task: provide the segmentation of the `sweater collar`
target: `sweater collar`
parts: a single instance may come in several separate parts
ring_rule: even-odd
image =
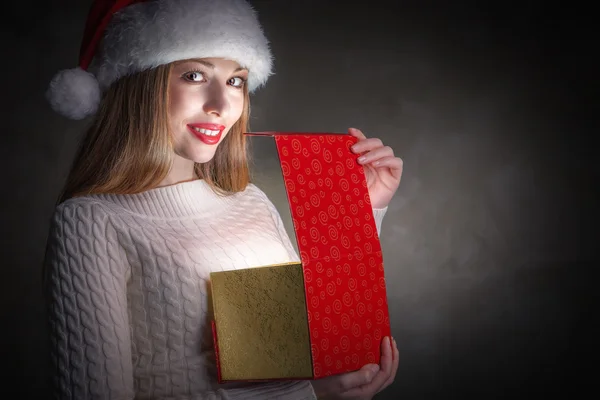
[[[137,194],[99,194],[93,196],[107,201],[115,203],[128,210],[135,213],[158,218],[177,218],[206,213],[214,213],[215,209],[219,208],[225,203],[230,201],[229,196],[225,197],[214,192],[208,183],[201,179],[190,181],[153,189],[148,190]]]

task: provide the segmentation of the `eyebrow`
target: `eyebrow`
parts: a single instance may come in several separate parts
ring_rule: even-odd
[[[207,61],[200,59],[190,59],[188,60],[182,61],[177,64],[180,64],[186,62],[190,62],[190,61],[199,63],[209,68],[213,69],[215,68],[214,64],[211,63]],[[232,72],[236,73],[235,72],[243,71],[247,71],[247,68],[241,67],[239,67]]]

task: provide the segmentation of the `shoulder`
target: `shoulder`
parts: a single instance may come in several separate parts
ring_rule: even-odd
[[[115,260],[122,260],[122,256],[118,236],[111,217],[113,214],[105,203],[89,197],[68,199],[56,206],[50,224],[47,239],[45,263],[51,266],[49,270],[65,271],[64,268],[83,270],[91,272],[110,269],[111,263]],[[119,262],[118,266],[125,267],[124,263]],[[119,267],[109,272],[120,271]]]
[[[54,211],[54,218],[81,219],[104,217],[110,214],[110,210],[109,205],[102,201],[91,197],[80,197],[69,199],[57,205]]]
[[[109,207],[101,201],[90,197],[80,197],[66,200],[55,207],[51,220],[51,233],[55,234],[66,235],[70,233],[76,233],[80,234],[95,227],[104,227],[107,225],[111,212]]]
[[[269,201],[269,200],[266,193],[253,183],[249,183],[245,189],[242,193],[247,196],[255,197],[259,198],[264,201]]]
[[[281,212],[277,207],[272,200],[264,191],[254,184],[249,184],[245,191],[247,194],[249,201],[251,197],[252,204],[251,207],[254,213],[264,216],[268,215],[278,224],[281,219]],[[282,200],[278,196],[278,201]]]
[[[254,184],[251,183],[247,185],[246,189],[242,192],[244,197],[248,200],[252,201],[254,206],[263,206],[267,208],[271,211],[275,208],[273,203],[266,193],[260,188]]]
[[[253,183],[249,183],[244,190],[235,194],[236,210],[244,209],[247,213],[259,215],[271,214],[278,213],[273,203],[266,193],[263,190]]]

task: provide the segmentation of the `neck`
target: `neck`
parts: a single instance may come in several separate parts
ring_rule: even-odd
[[[192,161],[179,156],[175,153],[173,163],[169,172],[165,178],[161,181],[157,187],[163,187],[173,185],[180,183],[187,182],[199,179],[199,178],[195,172],[194,167],[195,163]]]

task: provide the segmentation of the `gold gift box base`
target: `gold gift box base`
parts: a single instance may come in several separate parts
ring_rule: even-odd
[[[221,381],[292,379],[311,379],[313,375],[309,333],[302,267],[301,263],[288,263],[261,267],[211,273],[211,288],[220,377]]]

